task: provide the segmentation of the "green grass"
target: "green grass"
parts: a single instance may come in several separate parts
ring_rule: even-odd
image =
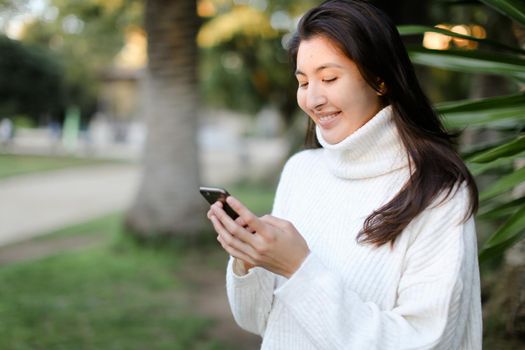
[[[93,165],[107,164],[111,161],[103,160],[71,157],[36,156],[12,155],[0,154],[0,179],[26,174],[45,171],[58,170],[71,167]]]
[[[177,270],[190,253],[168,249],[143,249],[129,238],[119,236],[113,229],[120,217],[91,222],[91,227],[108,228],[103,234],[108,235],[107,244],[79,251],[65,252],[43,259],[4,266],[0,270],[0,319],[3,325],[0,329],[0,349],[209,349],[228,349],[209,337],[206,333],[213,321],[191,314],[191,308],[180,296],[184,283],[176,277]]]
[[[212,245],[185,247],[177,244],[141,246],[123,233],[121,227],[122,213],[112,213],[99,219],[57,230],[39,238],[49,240],[78,235],[101,235],[101,245],[68,252],[63,252],[46,258],[7,265],[0,268],[0,349],[24,350],[29,349],[170,349],[222,350],[235,349],[235,339],[229,344],[221,343],[209,335],[213,320],[194,314],[186,295],[197,287],[184,278],[186,270],[197,262],[202,265],[223,273],[226,255],[214,240]],[[264,188],[233,187],[231,192],[255,211],[265,213],[270,210],[273,194]],[[209,237],[215,237],[210,225]]]

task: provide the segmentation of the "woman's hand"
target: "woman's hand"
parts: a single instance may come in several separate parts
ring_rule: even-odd
[[[213,204],[208,213],[208,217],[212,222],[215,230],[218,234],[218,240],[226,251],[233,256],[252,266],[259,266],[288,278],[292,276],[310,252],[304,239],[290,222],[268,215],[259,218],[251,212],[237,200],[231,196],[226,199],[228,203],[240,216],[234,221],[225,213],[220,202]]]

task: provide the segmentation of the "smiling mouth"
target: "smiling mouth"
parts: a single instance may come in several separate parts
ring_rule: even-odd
[[[340,114],[341,112],[339,111],[334,113],[322,116],[318,116],[318,124],[322,127],[327,128],[325,127],[330,127]]]

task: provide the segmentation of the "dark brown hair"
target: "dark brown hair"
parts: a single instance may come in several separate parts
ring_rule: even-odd
[[[465,216],[465,221],[478,210],[478,191],[474,179],[454,148],[454,136],[446,131],[436,113],[419,85],[412,65],[395,25],[387,15],[367,1],[328,0],[307,12],[302,18],[288,48],[294,71],[296,67],[297,52],[301,41],[320,36],[327,38],[357,65],[362,76],[373,89],[380,91],[380,82],[384,82],[386,89],[382,103],[392,106],[394,121],[407,152],[411,176],[407,182],[392,200],[369,215],[358,237],[358,241],[380,246],[389,242],[393,244],[395,240],[411,221],[444,192],[443,200],[454,194],[462,183],[466,183],[469,191],[469,208]],[[321,147],[315,135],[315,124],[310,119],[305,142],[308,148]]]

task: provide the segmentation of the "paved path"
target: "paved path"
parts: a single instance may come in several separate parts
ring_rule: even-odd
[[[0,181],[0,246],[28,239],[37,235],[46,233],[52,230],[91,219],[118,210],[124,210],[132,200],[139,180],[139,166],[126,164],[108,165],[72,168],[65,170],[41,173],[15,177]]]

